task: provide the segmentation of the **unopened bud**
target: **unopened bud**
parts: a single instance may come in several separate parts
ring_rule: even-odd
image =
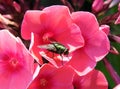
[[[17,12],[21,12],[21,8],[19,4],[18,3],[14,1],[13,4],[14,7]]]
[[[110,5],[112,1],[113,0],[105,0],[104,3],[104,9],[112,8],[110,6]]]
[[[92,8],[93,12],[98,12],[102,10],[103,8],[104,0],[94,0],[93,5],[92,3]]]
[[[18,27],[18,24],[12,21],[11,21],[3,16],[3,15],[0,14],[0,22],[5,25],[14,25],[12,26]]]
[[[110,37],[110,38],[118,43],[120,43],[120,37],[119,36],[113,35],[112,34],[108,36]]]
[[[110,53],[117,55],[119,55],[119,53],[115,47],[111,46],[110,51]]]
[[[113,1],[111,0],[105,0],[104,3],[105,4],[109,4]]]
[[[108,35],[110,31],[110,27],[107,25],[101,25],[99,29],[106,33],[106,35]]]

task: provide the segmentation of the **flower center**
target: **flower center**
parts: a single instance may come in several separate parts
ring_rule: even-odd
[[[46,42],[50,42],[51,40],[52,35],[53,37],[53,33],[52,32],[48,32],[44,34],[43,37],[43,41]]]
[[[47,85],[48,81],[46,79],[42,78],[41,80],[40,78],[40,85],[43,87]]]
[[[11,60],[9,62],[12,67],[16,67],[18,64],[18,60],[14,58],[11,58]]]

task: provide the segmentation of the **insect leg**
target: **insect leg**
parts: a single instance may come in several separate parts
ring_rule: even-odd
[[[61,53],[60,55],[62,59],[62,66],[64,64],[63,57]]]

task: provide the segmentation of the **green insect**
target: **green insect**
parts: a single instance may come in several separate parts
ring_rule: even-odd
[[[52,43],[44,45],[38,46],[39,48],[43,48],[48,50],[49,51],[53,52],[54,53],[60,54],[62,57],[62,54],[67,55],[69,54],[69,49],[67,48],[63,45],[57,42],[52,42]]]

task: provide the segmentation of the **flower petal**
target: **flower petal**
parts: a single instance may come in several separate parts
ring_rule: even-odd
[[[21,34],[24,39],[29,40],[31,37],[31,32],[39,33],[43,30],[40,30],[44,28],[42,22],[41,23],[41,18],[43,18],[45,14],[44,13],[43,11],[33,10],[35,11],[29,10],[25,13],[24,17],[21,27]]]
[[[102,31],[98,31],[100,32],[96,32],[96,34],[94,34],[94,36],[86,42],[86,44],[84,48],[85,48],[85,51],[90,58],[96,61],[99,61],[107,55],[110,49],[110,44],[106,34]]]
[[[40,52],[40,48],[37,47],[41,44],[41,39],[37,34],[33,33],[31,33],[31,41],[29,49],[32,55],[38,63],[43,64],[42,57],[39,53]],[[38,39],[39,39],[39,40],[38,41]]]
[[[33,66],[34,60],[27,49],[26,48],[22,42],[19,38],[15,38],[8,30],[1,30],[0,32],[0,49],[2,49],[4,50],[1,50],[0,55],[0,77],[1,77],[0,81],[0,85],[2,89],[23,89],[27,88],[27,87],[32,80],[33,76]],[[5,40],[1,39],[2,38],[6,39]],[[20,85],[22,82],[22,86]],[[7,36],[7,39],[4,38],[6,38]],[[6,44],[2,44],[5,43],[6,43]],[[7,44],[7,46],[5,45]]]
[[[73,80],[73,74],[74,74],[74,72],[73,69],[70,67],[69,66],[64,66],[60,68],[55,71],[55,75],[53,76],[52,81],[54,83],[54,87],[57,87],[53,89],[73,89],[73,87],[71,83],[72,83]],[[66,76],[66,77],[65,76]],[[65,79],[64,79],[65,78]]]
[[[18,41],[14,39],[17,39],[11,34],[10,33],[10,32],[4,29],[5,30],[1,30],[0,33],[0,51],[1,49],[0,53],[6,53],[10,51],[13,51],[15,54],[17,50],[16,48],[16,44],[17,42],[15,41]],[[8,45],[6,47],[6,44],[10,44]],[[12,50],[10,50],[11,47]],[[3,39],[4,39],[4,40],[3,41]],[[13,47],[13,45],[14,45],[14,46]]]
[[[84,49],[80,49],[76,50],[73,54],[72,59],[65,65],[70,65],[80,76],[83,75],[87,74],[89,72],[95,67],[96,63],[96,62],[91,60],[91,59],[84,51]]]
[[[80,89],[108,89],[108,84],[106,79],[102,72],[101,72],[97,70],[94,70],[92,71],[86,75],[84,76],[80,76],[76,75],[74,78],[74,82],[73,83],[75,88]]]
[[[120,89],[120,84],[119,84],[117,85],[112,89]]]
[[[84,12],[81,11],[77,12],[72,13],[72,16],[73,20],[79,27],[83,36],[84,40],[86,40],[90,38],[98,31],[99,31],[99,25],[97,21],[97,20],[94,15],[88,12]]]
[[[83,37],[85,41],[84,47],[85,51],[90,58],[96,61],[98,61],[102,59],[109,51],[110,47],[109,41],[107,35],[99,29],[99,26],[97,20],[94,15],[88,12],[76,12],[72,14],[73,19],[75,23],[79,26],[82,33]],[[97,49],[97,53],[96,51]]]
[[[48,64],[44,64],[41,68],[39,73],[38,75],[29,87],[28,89],[39,89],[37,88],[44,89],[73,89],[73,85],[72,84],[74,72],[72,68],[66,66],[59,68],[57,68],[52,65]],[[66,76],[66,79],[64,79],[64,76]]]

